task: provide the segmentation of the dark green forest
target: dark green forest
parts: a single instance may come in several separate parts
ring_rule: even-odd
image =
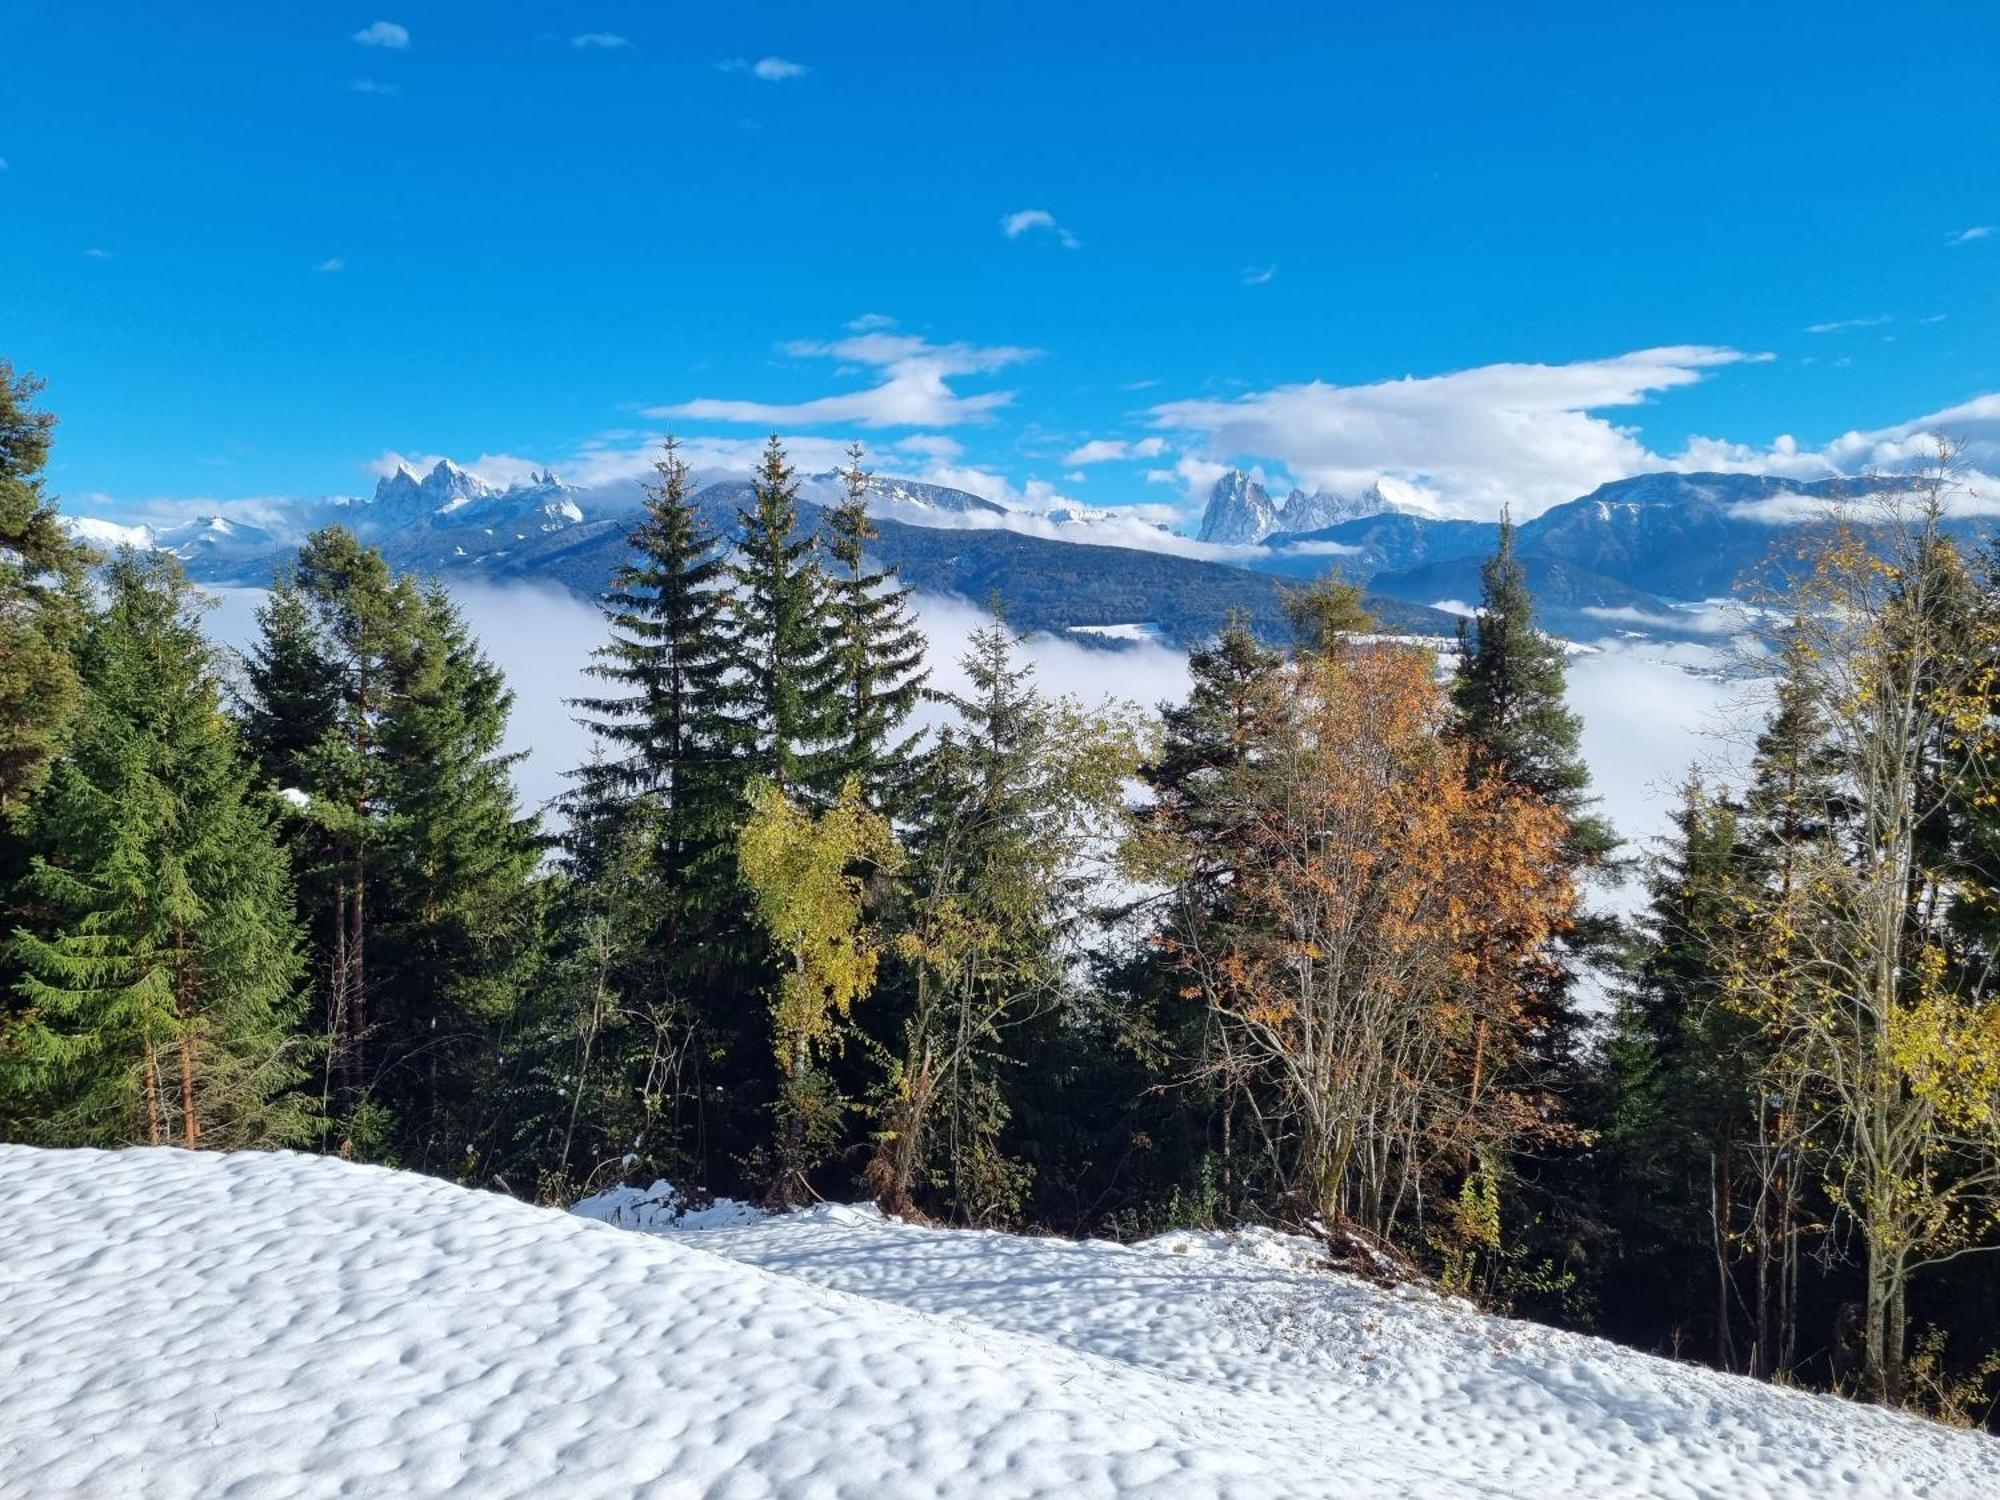
[[[859,449],[843,502],[803,529],[794,474],[776,438],[727,526],[697,508],[671,440],[605,593],[589,698],[531,708],[585,719],[596,747],[554,809],[521,808],[503,745],[514,696],[445,590],[330,527],[273,581],[254,646],[238,658],[209,643],[201,596],[169,554],[97,556],[70,539],[44,477],[55,426],[31,377],[0,370],[0,1139],[49,1146],[301,1149],[413,1170],[555,1206],[620,1180],[791,1205],[856,1197],[931,1222],[1134,1239],[1178,1226],[1274,1225],[1322,1238],[1334,1263],[1733,1371],[1990,1423],[2000,1377],[2000,729],[2000,565],[1945,527],[1951,455],[1916,486],[1870,497],[1869,533],[1801,531],[1740,786],[1691,776],[1663,847],[1632,848],[1596,810],[1559,642],[1542,633],[1510,528],[1481,570],[1482,601],[1451,659],[1379,631],[1358,591],[1329,576],[1287,593],[1283,615],[1234,613],[1193,654],[1185,702],[1095,707],[1043,690],[1003,611],[972,639],[962,692],[935,691],[909,581],[878,565]],[[1617,880],[1645,883],[1636,921],[1605,916]]]

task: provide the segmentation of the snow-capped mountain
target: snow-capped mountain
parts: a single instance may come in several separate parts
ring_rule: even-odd
[[[490,526],[497,530],[524,524],[536,531],[547,531],[584,520],[579,489],[564,484],[552,470],[537,471],[529,479],[501,488],[446,459],[440,459],[422,478],[403,464],[379,481],[360,524],[377,529],[405,525]]]
[[[269,529],[219,515],[205,515],[165,527],[142,524],[122,524],[95,517],[64,517],[73,536],[106,553],[126,547],[170,552],[191,565],[267,556],[281,543]]]
[[[1197,540],[1222,544],[1254,544],[1272,536],[1312,532],[1354,520],[1400,511],[1401,507],[1386,497],[1378,484],[1356,496],[1344,496],[1320,490],[1309,493],[1295,487],[1281,505],[1273,502],[1265,486],[1241,471],[1232,469],[1218,479],[1211,488]]]

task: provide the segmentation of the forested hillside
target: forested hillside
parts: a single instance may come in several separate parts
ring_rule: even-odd
[[[199,592],[166,553],[95,557],[66,535],[44,477],[53,425],[30,378],[0,370],[0,1137],[48,1146],[296,1147],[562,1204],[612,1184],[663,1179],[785,1207],[862,1196],[912,1220],[1134,1238],[1176,1228],[1269,1224],[1317,1237],[1342,1265],[1737,1371],[1979,1422],[1991,1416],[2000,1352],[2000,1006],[1990,977],[2000,954],[2000,580],[1944,523],[1952,465],[1872,502],[1869,530],[1814,533],[1742,785],[1689,780],[1676,836],[1659,852],[1623,846],[1594,806],[1559,643],[1540,629],[1520,532],[1499,526],[1453,671],[1337,577],[1252,596],[1189,563],[1132,553],[1189,589],[1179,627],[1201,631],[1185,702],[1091,706],[1044,690],[1018,647],[1034,601],[973,636],[961,691],[936,693],[909,593],[955,573],[948,530],[886,538],[855,451],[842,499],[803,525],[796,475],[775,437],[726,517],[699,499],[670,440],[602,596],[606,631],[583,702],[518,704],[444,588],[330,526],[291,558],[240,661],[208,643]],[[582,715],[597,747],[547,824],[517,806],[502,745],[510,713]],[[1595,890],[1636,864],[1651,895],[1629,928],[1605,918]]]

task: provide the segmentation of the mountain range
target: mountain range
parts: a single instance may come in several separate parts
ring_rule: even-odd
[[[953,487],[885,476],[870,481],[877,556],[918,589],[1001,603],[1018,629],[1066,632],[1096,643],[1152,635],[1188,645],[1212,634],[1233,610],[1273,637],[1284,633],[1283,589],[1332,570],[1360,586],[1386,629],[1445,636],[1480,588],[1479,566],[1498,544],[1498,523],[1438,518],[1386,497],[1379,486],[1353,496],[1295,490],[1279,503],[1250,475],[1232,470],[1213,484],[1196,538],[1128,545],[1148,532],[1119,514],[1066,504],[1030,514]],[[1838,502],[1894,483],[1887,480],[1794,481],[1741,473],[1649,473],[1615,481],[1520,524],[1515,540],[1546,627],[1584,640],[1613,633],[1687,639],[1714,630],[1712,602],[1760,572],[1792,529]],[[503,487],[444,459],[423,473],[398,465],[369,495],[296,503],[280,525],[209,514],[162,529],[73,517],[75,531],[99,545],[171,549],[201,582],[266,585],[309,531],[337,521],[380,548],[395,566],[441,576],[543,581],[595,598],[621,557],[638,502],[636,490],[581,490],[544,468]],[[707,522],[727,535],[752,496],[747,477],[703,475],[695,499]],[[801,478],[800,526],[809,531],[843,487],[836,473]]]

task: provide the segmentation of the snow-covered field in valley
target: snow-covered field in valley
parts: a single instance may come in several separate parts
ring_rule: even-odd
[[[2000,1442],[1822,1398],[1790,1393],[1312,1270],[1297,1241],[1179,1234],[1136,1247],[911,1228],[847,1207],[772,1220],[724,1208],[675,1223],[658,1198],[621,1189],[566,1215],[421,1177],[294,1155],[0,1151],[0,1496],[237,1500],[300,1496],[685,1497],[1330,1496],[1441,1500],[1506,1497],[1871,1500],[2000,1498]]]

